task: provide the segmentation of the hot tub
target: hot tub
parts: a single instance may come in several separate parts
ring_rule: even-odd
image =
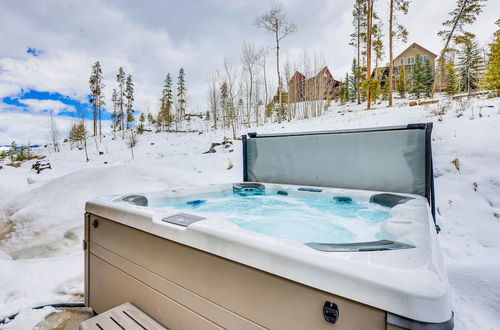
[[[272,183],[247,179],[258,174],[259,161],[263,161],[262,149],[245,145],[256,136],[244,141],[245,182],[192,187],[180,187],[152,193],[138,193],[103,197],[87,202],[85,222],[86,274],[85,279],[85,302],[99,314],[128,300],[169,329],[392,329],[427,327],[431,329],[452,329],[453,323],[446,272],[443,266],[430,199],[418,193],[327,187],[319,185],[290,184],[277,177]],[[248,155],[249,151],[261,158],[257,159]]]

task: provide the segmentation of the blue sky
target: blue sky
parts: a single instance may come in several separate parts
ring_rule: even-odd
[[[21,90],[18,95],[3,97],[2,102],[8,106],[3,109],[5,112],[12,111],[33,112],[26,100],[48,100],[57,101],[67,106],[67,108],[59,108],[61,111],[54,111],[54,108],[49,106],[44,107],[43,102],[38,112],[49,114],[52,110],[56,116],[78,118],[84,117],[90,121],[93,117],[93,110],[89,103],[74,99],[56,92],[52,92],[32,90],[25,91]],[[104,109],[101,113],[102,120],[111,120],[111,114]],[[88,100],[91,95],[86,95],[84,99]]]

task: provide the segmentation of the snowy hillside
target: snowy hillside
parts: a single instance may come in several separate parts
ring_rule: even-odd
[[[221,142],[230,132],[217,131],[202,133],[146,133],[140,136],[132,159],[130,150],[121,138],[113,140],[108,135],[97,148],[93,141],[89,142],[90,161],[86,164],[84,152],[65,145],[61,153],[52,153],[46,148],[39,149],[53,166],[37,175],[31,168],[31,161],[18,168],[5,166],[0,172],[0,286],[0,319],[22,310],[21,314],[13,321],[1,327],[7,329],[23,329],[32,327],[53,309],[30,311],[28,307],[54,302],[81,301],[83,293],[83,254],[81,247],[83,232],[82,227],[85,201],[101,195],[159,190],[174,186],[201,185],[211,183],[242,181],[241,141],[233,141],[233,147],[216,149],[216,153],[203,154],[215,142]],[[452,290],[453,308],[455,312],[456,329],[493,329],[500,324],[500,201],[500,99],[475,99],[471,107],[461,114],[455,102],[445,115],[436,116],[436,105],[409,107],[403,104],[387,109],[382,103],[378,109],[367,111],[360,105],[333,105],[323,117],[289,123],[273,124],[241,131],[273,132],[304,131],[394,125],[434,121],[433,144],[438,222],[442,230],[439,236]]]

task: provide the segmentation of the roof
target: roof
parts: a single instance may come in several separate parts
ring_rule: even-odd
[[[414,46],[416,46],[432,54],[437,57],[437,56],[438,55],[433,52],[418,44],[414,42],[403,51],[397,56],[394,58],[396,59],[398,58],[404,53]]]

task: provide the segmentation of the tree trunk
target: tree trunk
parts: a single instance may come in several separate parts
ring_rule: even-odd
[[[372,28],[372,20],[373,0],[368,0],[367,26],[367,78],[366,76],[367,82],[367,110],[371,109],[371,90],[370,86],[371,76],[371,52],[372,44],[371,46]]]
[[[393,68],[394,70],[393,63],[393,23],[394,7],[393,9],[394,4],[394,0],[390,0],[389,26],[389,69],[388,78],[389,98],[389,102],[388,106],[391,107],[393,106]]]
[[[94,100],[93,119],[93,135],[96,136],[97,134],[97,111],[95,103],[95,101]]]
[[[102,133],[101,116],[101,95],[99,95],[97,100],[98,112],[99,130],[99,137],[101,143],[102,141],[102,136],[101,138]]]
[[[86,159],[86,162],[90,161],[89,160],[87,148],[87,141],[85,136],[84,139],[84,147]]]
[[[361,23],[359,18],[358,17],[357,26],[357,67],[355,73],[356,77],[355,78],[356,83],[357,99],[357,104],[361,104],[361,96],[359,84],[361,82],[359,81],[360,75],[360,49],[361,45],[360,34],[360,25]]]
[[[276,45],[276,60],[277,68],[278,88],[278,95],[279,111],[278,122],[281,122],[283,108],[282,99],[281,82],[279,64],[279,42],[278,33],[277,29],[275,33]]]
[[[264,63],[263,68],[264,87],[265,91],[264,92],[265,97],[264,106],[264,122],[266,122],[266,112],[268,103],[268,89],[267,82],[266,67],[266,63]]]
[[[247,122],[248,127],[250,127],[251,117],[252,101],[253,83],[253,76],[252,71],[253,70],[249,69],[250,81],[249,95],[248,99],[247,110],[248,111],[247,115],[247,119],[248,123]]]

